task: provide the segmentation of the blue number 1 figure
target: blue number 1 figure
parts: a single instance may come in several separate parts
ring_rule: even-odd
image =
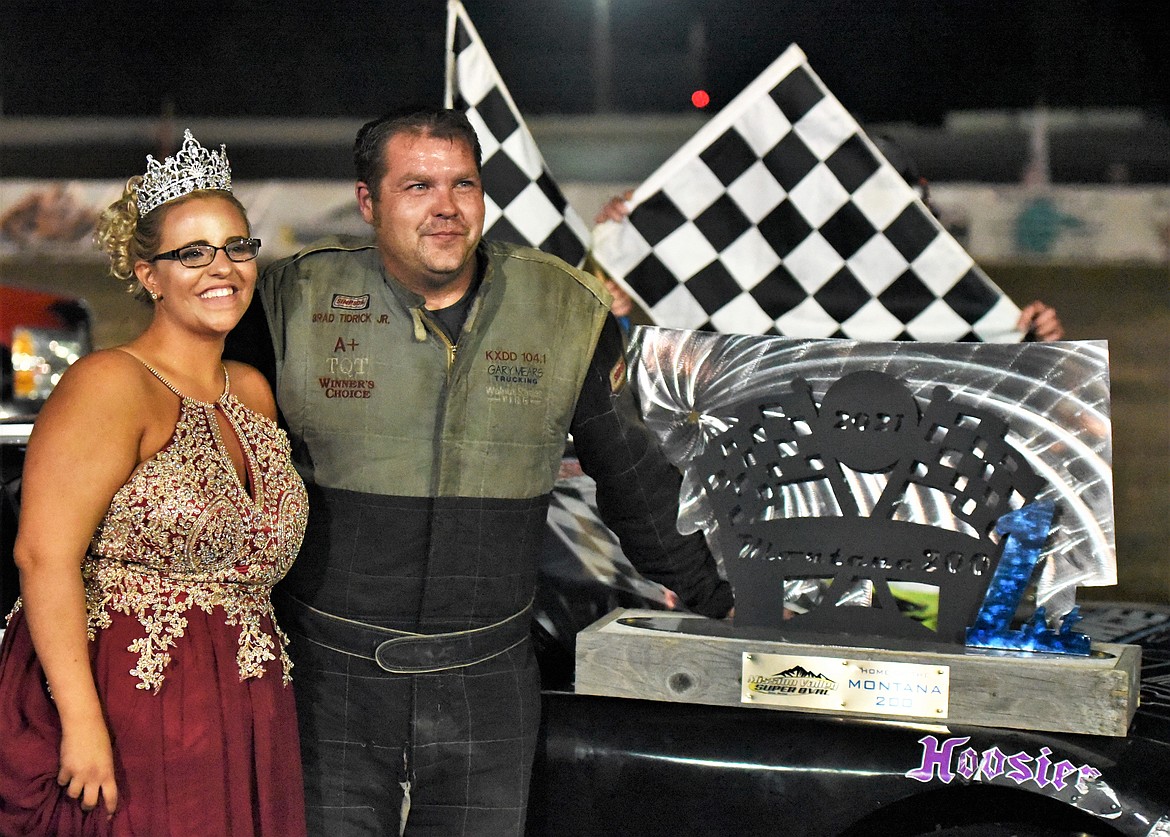
[[[1054,515],[1054,505],[1050,500],[1032,503],[999,517],[995,528],[1005,538],[1001,557],[973,626],[967,628],[966,645],[974,647],[1070,654],[1087,656],[1090,652],[1090,637],[1070,630],[1080,618],[1076,607],[1063,618],[1060,632],[1047,628],[1044,607],[1038,607],[1030,620],[1018,630],[1012,630],[1010,626],[1030,580],[1042,548],[1050,532]]]

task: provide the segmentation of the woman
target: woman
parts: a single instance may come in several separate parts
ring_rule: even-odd
[[[134,178],[99,220],[96,241],[111,257],[111,273],[154,299],[154,315],[146,331],[124,346],[91,354],[75,364],[61,380],[37,420],[27,449],[16,557],[23,595],[9,622],[0,661],[0,833],[48,835],[296,835],[305,833],[299,751],[284,636],[273,621],[269,593],[299,549],[307,512],[305,489],[291,465],[287,437],[276,427],[274,398],[264,378],[253,368],[220,360],[225,337],[247,309],[255,284],[258,240],[252,238],[244,210],[232,194],[227,154],[203,149],[187,131],[181,152],[161,164],[149,156],[146,176]]]

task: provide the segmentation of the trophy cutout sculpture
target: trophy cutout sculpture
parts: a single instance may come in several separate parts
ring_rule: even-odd
[[[858,370],[833,383],[818,407],[807,382],[798,379],[778,398],[745,403],[733,415],[731,428],[709,441],[694,465],[706,477],[704,488],[715,512],[722,551],[737,598],[737,623],[747,626],[786,627],[788,633],[854,634],[962,644],[981,607],[1006,542],[995,528],[1000,518],[1033,502],[1044,481],[1006,440],[1007,422],[988,411],[956,401],[945,387],[936,386],[924,411],[899,380],[881,372]],[[925,490],[940,495],[955,529],[908,521],[904,508]],[[801,516],[798,499],[784,487],[824,480],[822,491],[835,515]],[[879,476],[884,484],[871,509],[862,508],[865,493],[854,474]],[[796,590],[813,602],[799,614],[788,606]],[[914,590],[898,598],[892,585]]]

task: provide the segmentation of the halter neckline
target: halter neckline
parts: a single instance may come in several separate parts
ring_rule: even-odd
[[[224,374],[224,389],[220,396],[213,402],[204,401],[188,396],[171,383],[164,375],[148,362],[130,353],[126,352],[137,360],[165,386],[180,399],[207,404],[221,402],[230,392],[230,378],[226,366],[221,363],[221,368]]]

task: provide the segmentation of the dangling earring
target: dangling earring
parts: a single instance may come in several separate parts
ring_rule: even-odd
[[[158,302],[162,298],[159,294],[152,290],[148,292],[150,297],[153,302]]]

